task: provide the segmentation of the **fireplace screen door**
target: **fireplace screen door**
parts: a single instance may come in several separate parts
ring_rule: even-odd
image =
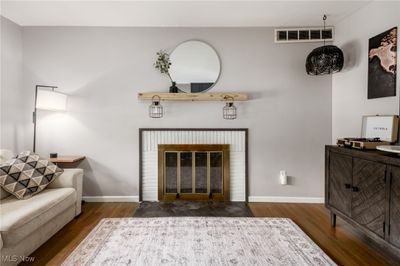
[[[229,145],[205,145],[186,144],[182,145],[158,145],[158,200],[175,200],[179,199],[186,200],[202,200],[229,201]]]

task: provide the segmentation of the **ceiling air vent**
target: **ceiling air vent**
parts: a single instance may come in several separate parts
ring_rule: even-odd
[[[306,42],[314,42],[329,41],[333,41],[334,33],[334,27],[326,27],[325,30],[322,26],[321,28],[307,28],[275,29],[275,43],[283,43]]]

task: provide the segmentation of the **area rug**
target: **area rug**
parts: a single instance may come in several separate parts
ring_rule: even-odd
[[[277,218],[232,218],[210,217],[167,217],[165,218],[111,218],[103,219],[63,263],[64,266],[79,265],[201,265],[336,265],[291,219]]]
[[[134,217],[167,217],[196,216],[233,217],[254,217],[249,207],[243,202],[229,202],[195,201],[174,201],[172,202],[141,202],[134,214]]]

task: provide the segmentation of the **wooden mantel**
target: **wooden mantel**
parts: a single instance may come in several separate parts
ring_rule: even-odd
[[[158,95],[162,100],[169,101],[225,101],[227,96],[233,97],[234,101],[247,101],[249,96],[245,93],[232,92],[210,93],[175,93],[153,92],[147,92],[145,93],[138,93],[138,100],[152,100],[153,96]]]

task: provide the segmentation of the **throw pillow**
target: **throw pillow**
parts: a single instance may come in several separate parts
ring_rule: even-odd
[[[0,164],[0,187],[17,197],[19,199],[27,199],[40,192],[56,178],[63,173],[63,170],[58,167],[54,164],[47,160],[42,158],[38,155],[29,151],[27,151],[19,154],[16,158],[9,160],[4,163]]]

